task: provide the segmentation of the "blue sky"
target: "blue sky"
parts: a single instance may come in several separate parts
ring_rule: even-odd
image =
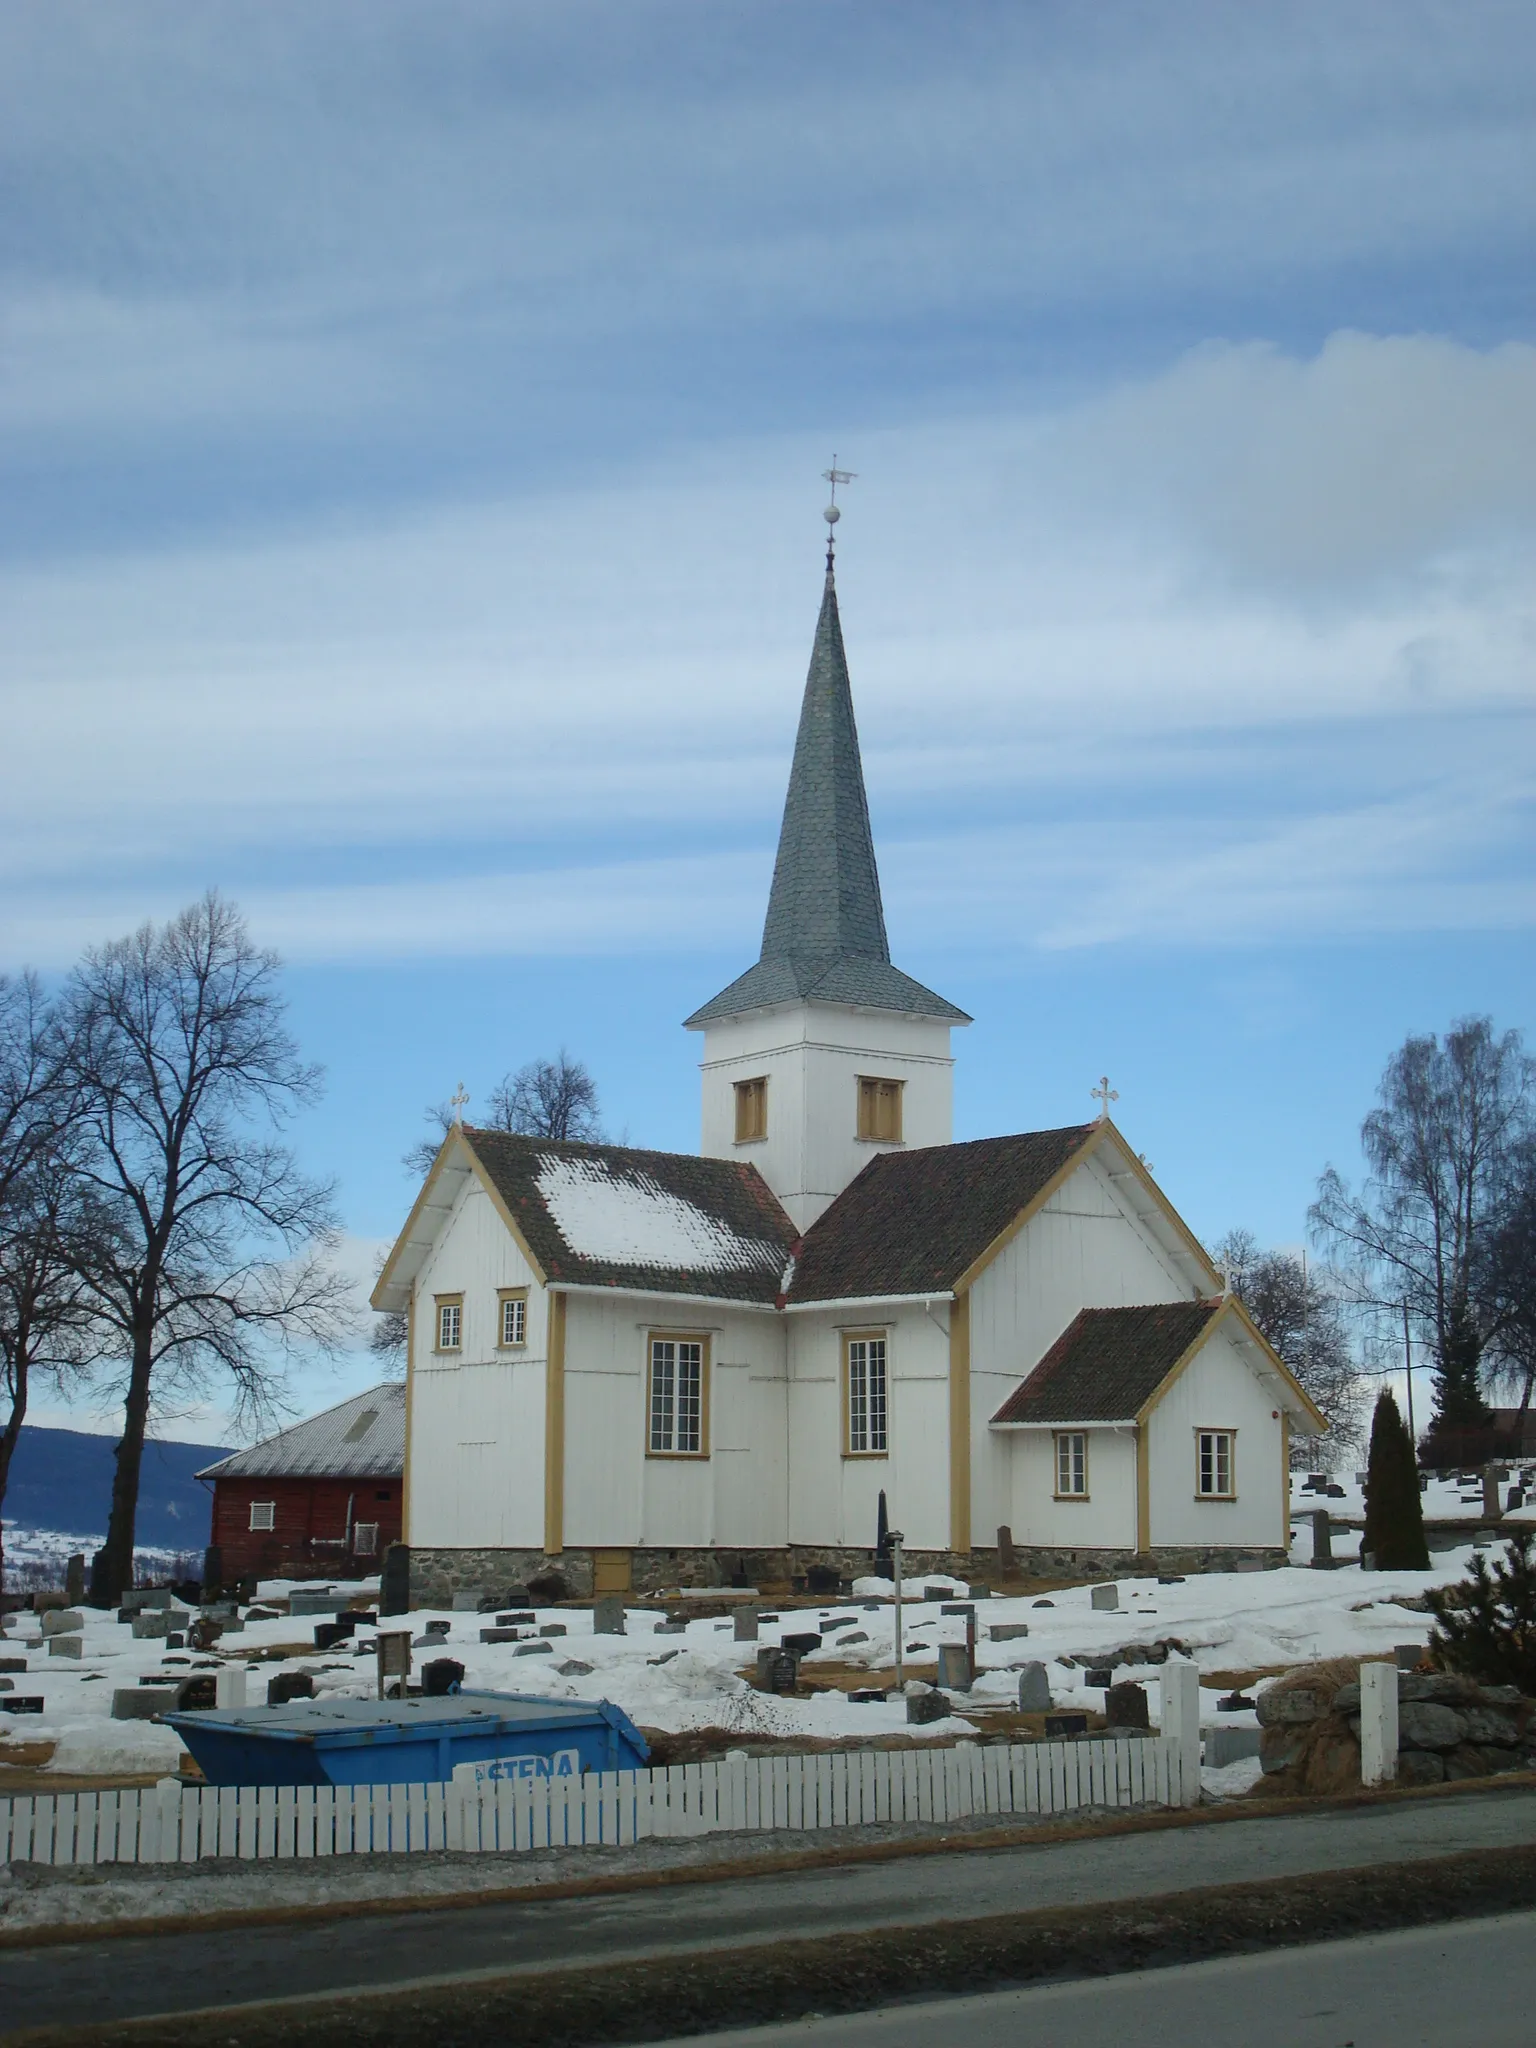
[[[976,1015],[957,1043],[958,1135],[1080,1120],[1101,1071],[1121,1090],[1117,1114],[1197,1231],[1297,1244],[1320,1167],[1346,1165],[1384,1060],[1404,1035],[1476,1010],[1531,1024],[1536,336],[1532,314],[1536,22],[1525,5],[917,5],[895,0],[514,4],[0,4],[0,694],[0,967],[63,968],[80,948],[219,885],[287,961],[295,1027],[330,1089],[297,1133],[306,1163],[337,1176],[359,1271],[410,1202],[398,1155],[461,1079],[478,1107],[504,1071],[563,1043],[593,1068],[613,1131],[678,1149],[697,1144],[696,1043],[678,1021],[754,958],[819,586],[821,472],[833,452],[852,470],[838,575],[895,958]],[[361,1359],[295,1388],[309,1407],[366,1379]]]

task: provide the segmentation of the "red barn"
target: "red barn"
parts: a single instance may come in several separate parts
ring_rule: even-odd
[[[405,1420],[405,1385],[387,1382],[207,1468],[196,1475],[213,1490],[211,1545],[219,1554],[219,1573],[227,1582],[242,1578],[335,1578],[366,1575],[378,1569],[384,1548],[402,1536]]]

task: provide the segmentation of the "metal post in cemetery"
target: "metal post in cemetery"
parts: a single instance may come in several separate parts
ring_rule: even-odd
[[[902,1556],[903,1532],[891,1529],[888,1533],[892,1562],[894,1605],[894,1638],[895,1646],[894,1669],[896,1689],[900,1692],[904,1685],[903,1658],[902,1579]]]

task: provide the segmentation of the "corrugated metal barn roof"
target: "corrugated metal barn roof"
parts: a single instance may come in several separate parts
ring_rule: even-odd
[[[384,1383],[198,1472],[199,1479],[306,1477],[362,1478],[399,1477],[403,1474],[405,1437],[405,1384]]]

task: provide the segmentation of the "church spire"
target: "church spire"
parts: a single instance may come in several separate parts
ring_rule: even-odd
[[[826,472],[834,493],[825,513],[829,528],[825,584],[802,705],[759,962],[686,1021],[696,1027],[745,1011],[809,999],[968,1023],[967,1015],[891,965],[834,576],[834,528],[841,515],[834,491],[852,475],[836,469]]]

